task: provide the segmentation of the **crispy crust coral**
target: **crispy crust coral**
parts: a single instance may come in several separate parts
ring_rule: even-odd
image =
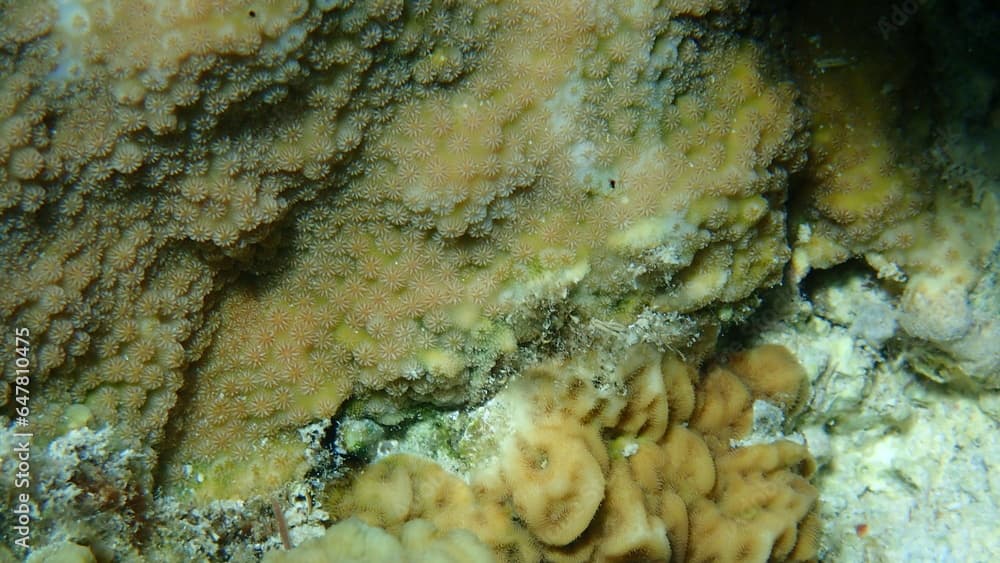
[[[516,435],[505,450],[503,466],[506,480],[510,487],[516,515],[526,523],[529,530],[545,543],[557,546],[566,545],[576,538],[587,528],[604,497],[605,479],[600,464],[590,452],[584,440],[558,428],[536,428]]]
[[[421,504],[409,517],[427,519],[443,530],[458,528],[471,530],[504,560],[595,561],[806,561],[816,557],[818,530],[817,491],[809,481],[816,466],[805,446],[787,441],[733,448],[733,441],[749,431],[752,390],[800,389],[804,383],[789,375],[780,386],[767,387],[756,381],[745,381],[729,370],[718,366],[699,379],[679,361],[646,346],[636,346],[612,374],[601,374],[608,380],[598,385],[588,366],[599,365],[595,353],[567,362],[550,362],[529,370],[499,396],[494,408],[510,417],[510,431],[495,461],[473,476],[472,488],[425,460],[395,455],[375,465],[408,465],[414,492],[429,486],[415,481],[422,478],[446,487],[453,502]],[[370,499],[340,504],[339,516],[358,515],[397,534],[400,520],[389,524],[368,512],[353,512],[372,500],[384,499],[384,494],[371,492],[373,476],[392,476],[394,471],[369,469],[352,487],[349,497]],[[766,348],[763,354],[776,353],[787,373],[803,376],[790,354]],[[380,514],[397,513],[396,501],[386,503]],[[395,477],[377,481],[394,483]]]
[[[797,413],[805,404],[809,394],[809,386],[804,370],[789,350],[782,345],[766,344],[731,355],[727,367],[736,374],[751,390],[755,399],[764,399],[782,406],[787,413]]]

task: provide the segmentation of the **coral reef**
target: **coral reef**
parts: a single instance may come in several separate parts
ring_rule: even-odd
[[[812,384],[808,407],[794,419],[819,467],[812,483],[821,491],[823,561],[885,561],[915,559],[976,560],[995,558],[1000,546],[990,532],[1000,510],[1000,496],[995,494],[998,476],[990,469],[1000,456],[1000,410],[996,409],[996,393],[969,394],[932,382],[913,367],[908,339],[896,322],[895,295],[880,285],[875,274],[860,264],[816,274],[803,295],[784,286],[768,302],[788,304],[780,310],[763,310],[748,322],[755,328],[748,341],[759,344],[781,342],[795,353]],[[755,426],[765,426],[766,420],[761,420],[755,407]],[[764,432],[763,438],[772,439],[774,432]]]
[[[286,2],[260,7],[221,3],[202,13],[152,11],[127,3],[110,9],[75,5],[5,10],[10,73],[5,83],[5,267],[15,283],[3,302],[5,325],[28,327],[37,342],[40,434],[51,437],[65,430],[56,411],[66,404],[86,404],[98,424],[112,424],[133,444],[157,444],[182,384],[194,385],[188,457],[217,450],[234,426],[249,426],[247,444],[320,416],[330,416],[351,392],[409,379],[423,396],[464,385],[471,365],[482,372],[524,336],[495,321],[504,313],[521,316],[578,285],[587,288],[584,300],[623,301],[628,285],[644,279],[631,309],[693,310],[715,301],[737,301],[776,276],[786,253],[779,215],[766,198],[780,199],[787,170],[779,163],[796,158],[790,89],[765,83],[758,73],[760,57],[750,46],[726,46],[700,53],[682,39],[692,33],[672,18],[708,7],[681,6],[628,13],[594,6],[404,5],[390,2],[345,7]],[[293,204],[322,192],[333,194],[301,218],[301,258],[278,290],[229,293],[215,318],[206,321],[206,307],[235,264],[266,260],[269,244],[258,244]],[[484,52],[491,60],[459,88],[433,94],[436,85],[457,81]],[[220,325],[226,327],[200,374],[183,379]],[[699,73],[722,64],[730,78],[700,93]],[[240,321],[278,328],[278,339],[243,335]],[[649,293],[668,284],[678,289],[654,304]],[[607,318],[618,312],[606,306],[589,316]],[[621,278],[618,266],[635,260],[632,271]],[[251,384],[280,391],[246,393]]]
[[[406,31],[397,22],[402,15],[401,3],[387,2],[345,7],[290,1],[256,6],[232,1],[196,7],[179,4],[155,8],[142,1],[108,5],[3,3],[2,149],[0,153],[0,183],[3,187],[3,268],[12,284],[0,303],[4,325],[29,328],[36,348],[33,375],[40,389],[35,404],[38,435],[50,438],[65,430],[58,413],[68,404],[86,404],[98,424],[112,424],[135,448],[158,444],[189,365],[201,356],[217,323],[205,322],[212,295],[233,263],[268,254],[260,242],[291,205],[346,180],[330,171],[356,149],[370,124],[386,120],[391,103],[452,79],[468,65],[481,41],[474,28],[442,38],[420,24],[460,16],[442,6],[425,6]],[[442,68],[434,55],[442,49],[467,62]]]
[[[378,528],[369,526],[352,518],[332,526],[322,538],[312,540],[290,552],[271,552],[263,559],[268,563],[304,563],[329,561],[332,555],[344,563],[446,561],[478,563],[494,561],[491,552],[471,534],[460,530],[442,533],[426,520],[412,520],[402,527],[399,539]]]
[[[0,547],[0,559],[319,560],[334,546],[352,545],[343,558],[406,560],[806,560],[855,549],[836,536],[819,546],[820,513],[839,524],[847,510],[817,503],[816,460],[835,484],[845,443],[869,449],[887,433],[922,429],[913,414],[941,384],[995,418],[1000,376],[1000,170],[990,149],[1000,138],[990,12],[977,0],[931,3],[889,29],[878,19],[898,6],[852,0],[835,4],[714,0],[615,3],[601,0],[396,0],[0,1],[0,244],[2,359],[18,354],[0,389],[0,500],[24,506],[34,534],[31,553]],[[13,485],[19,467],[17,431],[30,432],[31,480]]]

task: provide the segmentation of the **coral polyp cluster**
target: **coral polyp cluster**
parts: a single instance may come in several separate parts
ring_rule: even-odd
[[[784,181],[801,156],[793,94],[787,84],[769,85],[760,74],[767,61],[751,43],[736,43],[705,55],[705,66],[722,70],[714,84],[694,73],[677,76],[678,83],[651,77],[666,72],[666,62],[652,57],[658,25],[668,24],[672,12],[653,8],[645,16],[580,7],[560,11],[506,6],[507,24],[488,44],[490,63],[453,88],[404,104],[361,151],[362,175],[298,216],[294,242],[299,257],[265,287],[233,292],[218,308],[220,323],[235,329],[221,334],[195,371],[192,408],[174,471],[193,463],[205,480],[193,486],[212,496],[239,493],[233,473],[249,463],[274,467],[274,459],[294,460],[270,438],[317,418],[332,416],[353,393],[382,391],[390,396],[456,404],[484,394],[495,384],[490,374],[500,361],[519,363],[518,348],[536,338],[541,310],[581,319],[622,323],[644,312],[662,317],[690,312],[689,329],[675,328],[678,345],[695,335],[697,323],[712,324],[711,308],[747,299],[755,288],[775,282],[789,253],[782,231],[782,213],[769,203],[782,200]],[[250,440],[236,453],[228,437],[239,430]],[[632,59],[633,66],[615,66],[605,43],[615,43],[614,57]],[[613,124],[627,114],[634,124],[622,129]],[[672,94],[677,99],[665,109],[658,100]],[[590,112],[591,119],[572,121],[577,112]],[[618,46],[617,33],[632,37]],[[537,36],[525,33],[544,23]],[[524,82],[503,79],[523,74]]]

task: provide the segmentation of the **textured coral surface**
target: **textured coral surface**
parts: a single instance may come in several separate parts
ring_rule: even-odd
[[[0,499],[14,504],[14,417],[27,418],[37,464],[31,486],[37,558],[204,560],[254,560],[276,547],[287,512],[295,545],[334,525],[302,558],[348,541],[383,558],[553,560],[807,560],[817,555],[818,511],[812,456],[792,431],[811,398],[807,376],[787,350],[773,344],[739,351],[767,289],[784,282],[789,296],[823,270],[863,258],[892,303],[857,313],[868,346],[887,350],[921,376],[972,394],[1000,389],[997,185],[973,180],[985,160],[934,126],[937,112],[959,121],[993,103],[988,80],[955,111],[938,103],[969,69],[952,69],[935,93],[905,89],[930,71],[849,21],[891,6],[752,5],[744,0],[675,0],[648,2],[489,0],[0,1],[0,317],[6,346],[31,362],[26,385],[7,369],[0,404],[31,409],[2,415]],[[386,457],[405,437],[422,436],[419,451]]]
[[[332,513],[337,518],[353,517],[403,538],[412,522],[428,521],[440,531],[470,529],[502,561],[685,561],[805,561],[816,557],[818,534],[817,490],[808,481],[816,466],[804,445],[785,441],[731,448],[730,441],[744,437],[751,430],[753,400],[805,396],[807,383],[804,372],[786,349],[774,345],[746,352],[726,367],[716,366],[701,375],[670,354],[660,354],[645,345],[623,352],[624,363],[601,371],[599,355],[532,367],[495,399],[492,408],[506,418],[497,457],[474,470],[470,485],[429,461],[403,454],[386,457],[366,469],[346,490],[333,492]],[[784,403],[791,413],[797,406],[790,401]]]

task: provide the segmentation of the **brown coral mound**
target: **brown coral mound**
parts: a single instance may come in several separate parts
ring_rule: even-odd
[[[596,356],[531,368],[496,400],[509,415],[512,429],[494,463],[475,475],[471,486],[427,460],[401,454],[381,460],[335,495],[333,514],[338,517],[353,516],[397,534],[405,521],[424,518],[444,530],[467,529],[492,548],[499,559],[513,561],[804,561],[816,558],[819,526],[816,490],[809,480],[816,467],[806,447],[786,440],[735,448],[730,444],[750,431],[752,398],[798,398],[805,385],[803,371],[786,350],[772,347],[749,351],[733,362],[743,371],[753,364],[783,366],[781,377],[745,379],[720,366],[703,376],[649,347],[636,347],[613,373],[597,376],[588,366],[598,365]],[[447,489],[448,501],[437,505],[413,502],[420,479]]]

